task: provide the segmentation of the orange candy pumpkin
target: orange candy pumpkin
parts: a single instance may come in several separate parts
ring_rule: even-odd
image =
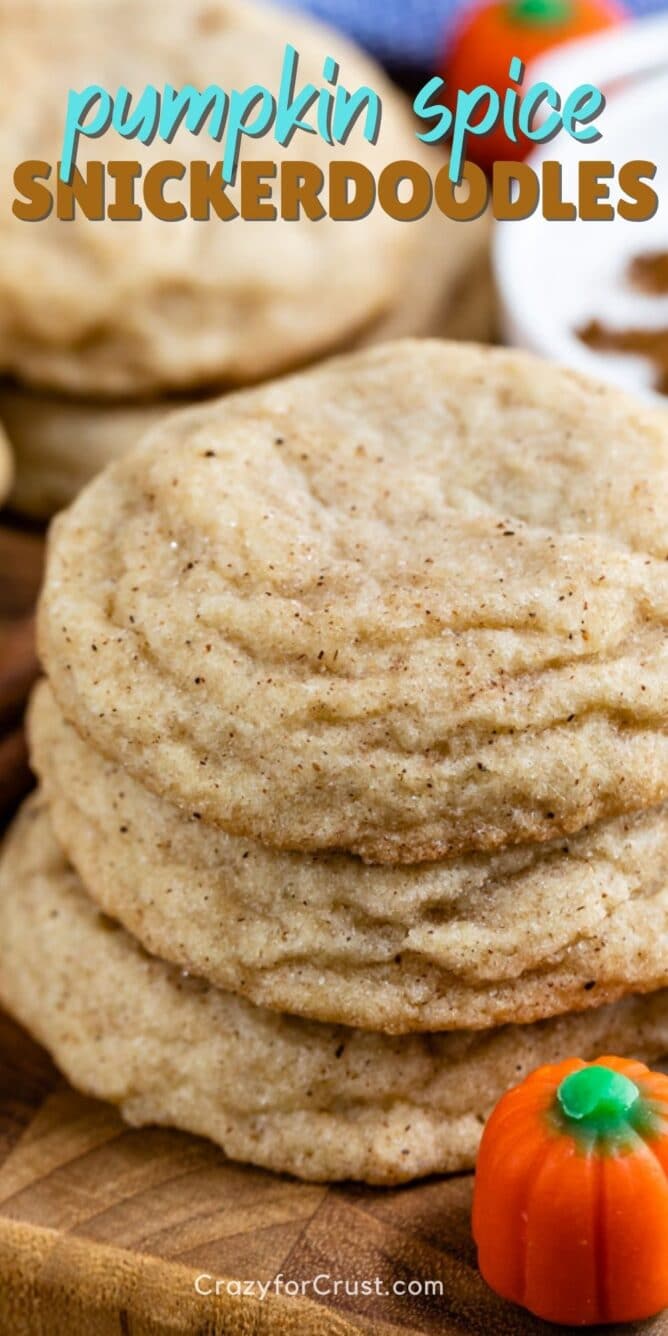
[[[479,85],[489,85],[502,94],[508,83],[508,71],[512,57],[519,57],[526,65],[554,45],[591,35],[619,23],[626,16],[622,5],[616,0],[489,0],[466,9],[452,39],[441,71],[446,82],[448,103],[453,105],[458,89],[469,91]],[[485,136],[470,138],[466,155],[487,169],[497,160],[515,160],[523,158],[534,146],[525,135],[513,142],[499,126]]]
[[[482,1276],[497,1293],[551,1322],[574,1325],[635,1321],[653,1315],[668,1305],[668,1076],[653,1072],[638,1061],[603,1056],[590,1065],[576,1059],[540,1068],[501,1099],[485,1126],[477,1164],[472,1224]]]

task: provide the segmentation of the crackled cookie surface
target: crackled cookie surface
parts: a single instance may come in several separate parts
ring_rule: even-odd
[[[335,360],[316,370],[173,416],[91,486],[53,528],[40,621],[41,653],[63,712],[82,735],[154,791],[226,830],[276,848],[349,850],[372,862],[413,862],[569,833],[602,818],[657,804],[668,797],[668,434],[665,418],[598,384],[516,352],[410,340]]]
[[[76,226],[53,215],[32,226],[12,215],[13,191],[7,189],[0,210],[0,371],[35,385],[79,395],[135,395],[250,382],[317,357],[353,338],[392,308],[404,284],[423,233],[423,222],[405,226],[376,207],[363,222],[347,225],[330,220],[221,221],[212,206],[210,221],[160,221],[145,206],[140,221],[76,217]],[[100,0],[92,7],[74,0],[39,0],[0,6],[0,38],[5,66],[0,96],[0,170],[9,183],[19,162],[34,160],[55,164],[61,157],[68,92],[97,84],[113,94],[126,87],[138,98],[145,86],[204,89],[220,84],[228,93],[258,84],[278,90],[286,42],[286,13],[250,0],[196,0],[165,5],[153,0]],[[382,99],[383,117],[378,145],[369,144],[358,127],[345,145],[329,146],[318,134],[297,135],[284,149],[272,138],[244,141],[241,160],[307,159],[326,173],[332,159],[356,159],[377,174],[387,162],[415,157],[421,150],[407,105],[376,65],[341,37],[297,14],[290,21],[290,40],[300,52],[299,85],[322,86],[324,58],[335,53],[346,88],[373,87]],[[167,145],[158,135],[149,147],[109,130],[104,139],[80,137],[76,164],[85,176],[89,161],[139,162],[145,173],[155,161],[218,163],[224,146],[207,134],[210,118],[196,139],[183,125]],[[166,198],[188,203],[188,176],[166,182]],[[455,227],[441,216],[447,250],[454,251]],[[240,208],[240,182],[227,191],[234,206]],[[40,98],[25,99],[25,87],[39,88]],[[135,181],[136,203],[142,208],[141,186]]]
[[[472,1165],[485,1116],[502,1092],[535,1066],[577,1052],[586,1059],[608,1050],[652,1060],[664,1052],[668,1038],[668,993],[629,999],[595,1011],[529,1026],[506,1026],[495,1031],[395,1038],[281,1016],[210,987],[147,955],[124,930],[94,908],[55,843],[43,799],[27,805],[5,846],[0,867],[0,1000],[48,1048],[70,1080],[80,1089],[117,1104],[130,1123],[165,1123],[211,1137],[231,1156],[309,1179],[359,1178],[374,1183],[396,1183],[431,1172],[461,1169]]]
[[[94,900],[155,954],[263,1005],[313,1018],[398,1033],[418,1029],[480,1028],[509,1021],[525,1022],[594,1006],[631,992],[647,992],[668,985],[668,807],[604,822],[572,838],[416,866],[368,867],[349,855],[295,854],[271,850],[184,815],[82,741],[60,715],[47,685],[42,683],[32,703],[30,726],[32,758],[47,796],[55,832]]]

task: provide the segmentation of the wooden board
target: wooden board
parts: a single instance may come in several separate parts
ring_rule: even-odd
[[[205,1141],[163,1129],[129,1130],[111,1108],[74,1093],[56,1072],[47,1055],[7,1018],[0,1015],[0,1336],[216,1336],[217,1332],[252,1336],[351,1336],[359,1331],[371,1336],[557,1336],[566,1329],[546,1326],[495,1298],[478,1276],[470,1227],[471,1175],[434,1180],[399,1190],[310,1186],[227,1161],[220,1151]],[[0,802],[7,811],[27,782],[18,722],[22,700],[35,669],[29,614],[39,576],[42,548],[37,536],[0,529]],[[279,1277],[297,1287],[319,1278],[320,1295],[237,1294],[241,1281],[269,1285]],[[398,1294],[397,1287],[428,1281],[443,1293]],[[668,1336],[668,1319],[661,1317],[641,1328],[649,1336]],[[219,1295],[197,1293],[196,1280],[204,1291],[221,1282]],[[363,1281],[379,1292],[364,1294]]]

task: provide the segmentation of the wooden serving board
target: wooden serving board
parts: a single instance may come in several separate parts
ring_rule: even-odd
[[[495,1298],[478,1275],[470,1229],[471,1175],[461,1175],[391,1191],[352,1186],[313,1186],[232,1163],[216,1148],[203,1140],[163,1129],[129,1130],[113,1109],[75,1093],[57,1073],[46,1053],[8,1018],[0,1015],[0,1336],[216,1336],[222,1332],[250,1336],[349,1336],[360,1331],[370,1336],[557,1336],[564,1328],[549,1327]],[[19,723],[23,699],[35,670],[29,615],[40,575],[42,547],[39,537],[0,527],[0,811],[5,817],[28,783]],[[244,1281],[265,1285],[279,1277],[288,1283],[288,1293],[238,1293]],[[435,1281],[442,1294],[398,1294],[396,1286]],[[289,1290],[319,1277],[320,1296],[292,1297]],[[649,1336],[668,1336],[668,1317],[637,1327]],[[607,1328],[611,1336],[633,1328]]]

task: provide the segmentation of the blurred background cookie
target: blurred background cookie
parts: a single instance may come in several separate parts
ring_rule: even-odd
[[[372,210],[361,229],[342,226],[328,218],[224,223],[214,218],[205,226],[189,217],[167,223],[145,210],[140,222],[78,217],[73,227],[52,216],[33,228],[13,216],[8,196],[0,215],[0,369],[35,387],[78,395],[131,396],[239,384],[265,377],[320,355],[355,336],[393,305],[413,256],[420,230],[392,220],[381,208]],[[224,77],[226,89],[279,85],[286,42],[285,13],[273,7],[229,0],[157,8],[151,0],[105,0],[92,10],[67,0],[55,5],[2,9],[0,26],[6,69],[0,104],[0,161],[9,176],[19,160],[37,158],[57,162],[68,90],[94,84],[113,91],[122,85],[138,91],[146,85],[205,88]],[[341,38],[293,15],[290,34],[300,53],[300,79],[321,86],[324,62],[333,41],[348,87],[374,85],[383,100],[382,134],[377,147],[356,133],[348,145],[329,145],[318,134],[307,137],[310,160],[322,167],[352,154],[376,173],[385,162],[410,156],[416,145],[408,105],[376,65]],[[220,162],[222,145],[203,132],[196,140],[182,125],[171,140],[169,154],[180,161]],[[165,157],[165,144],[158,138],[149,146],[116,136],[106,146],[116,161],[137,160],[143,169]],[[98,140],[80,138],[76,163],[81,171],[101,154]],[[28,77],[41,94],[27,103],[16,96]],[[272,140],[270,156],[278,161],[296,153],[294,142],[286,150]],[[240,159],[258,156],[245,145]],[[238,183],[227,192],[238,204]]]
[[[100,467],[135,442],[147,424],[169,409],[175,396],[263,379],[332,351],[406,334],[488,339],[494,324],[487,219],[457,225],[433,208],[425,218],[407,225],[374,208],[365,219],[346,225],[331,220],[288,222],[161,222],[144,211],[141,223],[77,218],[73,225],[51,218],[32,228],[12,216],[9,198],[0,212],[0,371],[10,378],[0,390],[18,460],[12,506],[20,512],[43,519],[65,504]],[[8,72],[0,98],[0,158],[9,172],[21,158],[57,159],[67,90],[97,81],[111,90],[122,84],[137,90],[149,81],[202,88],[225,75],[226,85],[277,84],[285,47],[286,17],[280,7],[216,0],[211,4],[171,6],[168,23],[151,0],[105,0],[92,12],[64,0],[55,5],[2,11],[0,29]],[[357,133],[347,145],[329,146],[319,136],[308,136],[308,158],[319,166],[352,156],[378,174],[385,162],[413,158],[437,168],[444,158],[419,143],[407,100],[375,65],[348,42],[293,11],[289,31],[300,53],[300,78],[321,82],[324,56],[334,48],[349,86],[370,85],[382,96],[383,120],[378,145],[370,145]],[[169,152],[182,161],[220,158],[221,145],[179,130]],[[138,160],[144,168],[165,152],[160,142],[149,147],[113,136],[113,158]],[[12,77],[24,82],[28,74],[41,91],[18,120]],[[98,141],[81,139],[77,159],[81,171],[100,153]],[[295,157],[295,141],[284,150],[272,140],[271,157]],[[242,145],[242,160],[260,152]]]
[[[111,402],[93,398],[79,399],[22,388],[8,381],[0,382],[0,418],[5,420],[15,456],[15,476],[10,502],[14,511],[43,521],[70,503],[85,484],[107,464],[133,447],[150,427],[189,401],[177,397],[161,400]],[[406,335],[447,337],[487,341],[493,336],[495,313],[489,258],[489,221],[485,218],[467,225],[452,223],[435,214],[424,224],[416,225],[418,236],[411,266],[391,308],[353,343],[363,346]]]

